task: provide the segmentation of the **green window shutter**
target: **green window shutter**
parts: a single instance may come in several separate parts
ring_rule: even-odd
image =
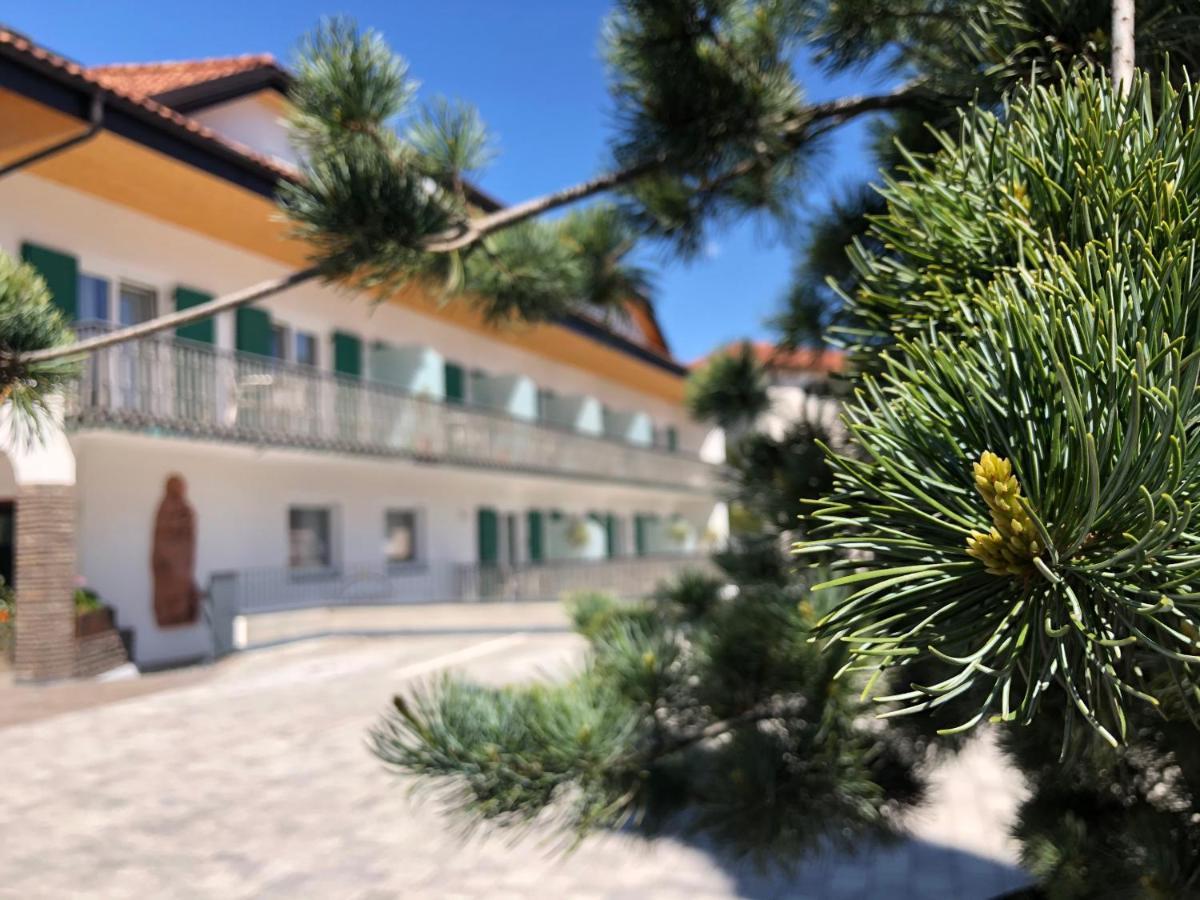
[[[268,311],[254,307],[246,306],[237,309],[235,324],[235,346],[238,351],[263,356],[269,356],[271,352],[271,320]]]
[[[21,258],[36,269],[44,280],[51,295],[54,305],[72,322],[77,319],[78,273],[77,259],[73,256],[30,243],[23,243],[21,247]]]
[[[528,510],[527,515],[527,527],[528,557],[531,562],[541,562],[544,558],[544,538],[542,513],[538,510]]]
[[[333,367],[335,371],[341,374],[358,378],[362,376],[362,344],[360,339],[353,335],[339,331],[333,334]]]
[[[447,402],[462,404],[465,400],[465,376],[463,368],[455,363],[444,362],[445,398]]]
[[[636,555],[640,557],[645,556],[647,551],[646,530],[646,521],[644,516],[638,514],[634,516],[635,538],[635,545]]]
[[[478,558],[480,563],[489,564],[496,564],[499,560],[499,518],[496,510],[489,508],[479,508],[478,513]]]
[[[211,317],[203,320],[180,326],[176,328],[176,337],[209,344],[215,344],[215,334],[214,321]],[[209,301],[213,299],[213,295],[181,286],[177,286],[174,293],[176,311],[187,309]]]
[[[604,517],[604,522],[606,541],[606,554],[607,558],[611,559],[616,557],[617,549],[617,520],[615,514],[609,513]]]
[[[678,433],[675,426],[668,426],[666,430],[666,440],[668,452],[676,452],[678,449]]]

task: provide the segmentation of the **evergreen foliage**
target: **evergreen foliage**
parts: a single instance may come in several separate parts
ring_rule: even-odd
[[[430,252],[430,247],[463,234],[476,210],[465,180],[492,159],[492,143],[477,111],[469,105],[440,99],[412,111],[416,89],[403,62],[374,31],[360,31],[345,20],[331,20],[318,29],[301,49],[292,96],[291,132],[304,161],[302,179],[281,186],[279,201],[296,237],[307,243],[326,280],[387,295],[414,281],[441,285],[445,295],[467,298],[493,323],[555,319],[584,303],[620,311],[633,293],[642,293],[649,284],[645,271],[626,260],[633,247],[632,234],[612,206],[601,206],[559,221],[525,220],[456,251]]]
[[[1029,729],[1014,729],[1003,736],[1005,753],[1022,772],[1030,789],[1030,796],[1020,807],[1013,835],[1020,841],[1022,866],[1037,878],[1046,896],[1055,900],[1082,900],[1095,897],[1174,898],[1194,897],[1200,892],[1200,761],[1196,760],[1196,723],[1176,707],[1164,715],[1135,713],[1126,745],[1117,751],[1098,741],[1061,762],[1045,748],[1062,744],[1062,722],[1046,709]]]
[[[749,342],[743,342],[735,349],[716,353],[698,370],[690,376],[686,389],[685,404],[691,416],[700,421],[711,420],[728,430],[738,430],[738,426],[747,425],[770,407],[766,373]]]
[[[818,423],[801,420],[794,423],[778,438],[763,432],[753,432],[745,436],[728,450],[726,467],[731,502],[754,517],[763,531],[778,535],[799,529],[810,510],[808,503],[829,493],[832,486],[832,472],[821,446],[831,442],[829,432]]]
[[[1080,75],[1061,89],[1032,88],[1010,107],[1004,121],[984,111],[966,121],[962,141],[926,164],[915,160],[906,182],[893,184],[879,232],[905,240],[903,254],[860,262],[872,275],[858,295],[862,305],[887,304],[900,317],[895,291],[902,284],[911,317],[893,322],[894,345],[847,411],[859,458],[833,457],[836,490],[815,515],[838,533],[812,548],[870,551],[870,558],[841,563],[857,571],[832,582],[857,586],[852,598],[822,623],[822,633],[847,640],[862,666],[888,668],[930,656],[945,664],[946,676],[890,698],[924,710],[985,684],[984,696],[964,727],[991,715],[1003,721],[1031,722],[1046,691],[1063,690],[1076,714],[1114,744],[1126,738],[1128,706],[1191,699],[1196,692],[1187,665],[1196,661],[1200,553],[1188,525],[1200,478],[1200,446],[1192,428],[1199,366],[1194,190],[1200,171],[1200,134],[1190,127],[1197,91],[1162,85],[1156,109],[1149,80],[1142,79],[1127,101],[1116,100],[1100,80]],[[1005,504],[1007,526],[991,534],[1013,543],[1022,523],[1035,530],[1000,575],[975,533],[988,531],[1009,464],[984,456],[985,474],[972,470],[982,453],[1008,459],[1016,476]],[[1176,675],[1164,684],[1155,679],[1159,667]],[[1160,661],[1148,670],[1144,652]]]
[[[77,366],[66,362],[28,363],[21,361],[18,354],[70,344],[73,335],[64,317],[52,303],[46,284],[32,267],[0,252],[0,404],[11,403],[11,421],[19,439],[30,439],[37,435],[49,411],[49,399],[61,390],[76,373]]]
[[[1007,93],[1031,81],[1053,84],[1070,72],[1105,73],[1110,61],[1111,3],[1107,0],[898,0],[828,0],[814,5],[806,36],[826,66],[838,73],[869,66],[913,80],[924,88],[919,100],[872,124],[874,163],[886,175],[905,165],[905,151],[919,153],[938,150],[938,139],[928,129],[955,130],[959,109],[970,104],[996,110]],[[841,334],[841,328],[857,329],[862,325],[841,300],[857,290],[858,274],[844,253],[856,240],[864,243],[863,251],[875,255],[886,250],[869,227],[869,218],[882,212],[884,203],[871,187],[850,188],[824,213],[811,221],[797,259],[794,276],[777,321],[786,344],[807,344],[827,336],[836,343],[858,344],[860,336]],[[1149,71],[1166,72],[1176,86],[1200,63],[1200,11],[1188,0],[1144,0],[1137,4],[1137,65]],[[870,364],[869,354],[859,360]]]
[[[872,727],[852,681],[833,678],[843,661],[842,651],[810,642],[810,626],[817,613],[800,584],[747,583],[735,598],[721,592],[722,580],[695,572],[661,588],[651,601],[627,605],[593,593],[576,600],[571,611],[577,629],[590,643],[585,665],[574,676],[557,683],[489,689],[450,677],[397,702],[372,733],[372,749],[389,765],[436,780],[442,796],[469,819],[514,828],[549,821],[579,839],[594,829],[629,824],[647,832],[674,827],[710,835],[739,853],[784,860],[832,844],[853,849],[866,837],[893,835],[904,811],[921,797],[921,781],[916,768],[922,745],[899,732]]]

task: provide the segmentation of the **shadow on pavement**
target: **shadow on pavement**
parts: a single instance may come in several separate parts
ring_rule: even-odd
[[[1032,879],[1018,867],[955,848],[911,838],[887,844],[869,844],[855,854],[828,852],[801,860],[793,867],[764,868],[749,860],[733,858],[703,838],[687,838],[690,844],[705,851],[731,877],[736,896],[753,900],[927,900],[997,900],[1031,885]]]

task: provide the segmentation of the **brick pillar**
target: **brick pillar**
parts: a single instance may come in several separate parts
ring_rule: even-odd
[[[72,677],[75,666],[75,619],[73,598],[76,570],[76,515],[74,486],[59,484],[29,484],[19,486],[15,511],[16,550],[15,561],[16,609],[15,676],[23,680],[46,680]]]

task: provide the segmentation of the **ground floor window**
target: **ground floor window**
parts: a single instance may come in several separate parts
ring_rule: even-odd
[[[333,564],[332,541],[332,510],[327,507],[306,507],[290,507],[288,514],[289,538],[289,567],[296,569],[310,569],[331,568]]]
[[[419,559],[418,528],[418,512],[413,509],[390,509],[385,512],[385,537],[386,557],[389,564],[399,564],[415,562]]]

